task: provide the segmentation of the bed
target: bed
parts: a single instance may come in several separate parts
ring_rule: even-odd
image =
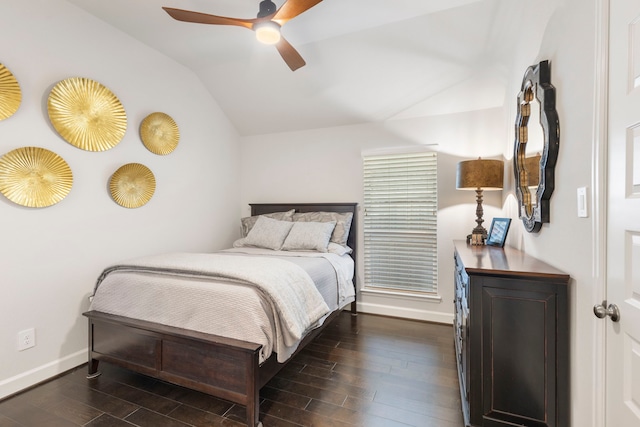
[[[353,275],[348,284],[353,287],[350,297],[308,319],[309,324],[300,326],[305,331],[301,334],[293,333],[295,341],[271,337],[272,348],[265,351],[266,344],[258,340],[245,340],[208,330],[173,326],[164,322],[143,320],[139,317],[118,314],[106,309],[95,309],[102,306],[94,299],[90,311],[84,313],[89,323],[88,379],[99,375],[98,366],[101,361],[118,365],[136,372],[206,393],[245,406],[247,426],[257,427],[262,425],[259,419],[259,390],[299,351],[319,334],[342,310],[350,305],[351,313],[356,315],[355,288],[355,261],[357,257],[357,245],[356,234],[357,226],[356,203],[279,204],[251,204],[251,221],[243,222],[243,228],[248,225],[257,228],[255,219],[259,219],[261,225],[267,222],[263,217],[278,218],[278,213],[294,212],[298,220],[316,222],[315,215],[320,212],[332,212],[338,215],[345,214],[351,217],[349,229],[343,237],[351,253]],[[254,256],[250,250],[244,251],[243,247],[249,246],[241,238],[228,253],[219,254],[242,264],[244,255]],[[103,287],[107,279],[115,280],[106,274],[118,268],[106,268],[98,281]],[[244,308],[232,308],[245,318]],[[165,279],[154,270],[158,283]],[[196,282],[209,279],[197,276]],[[250,319],[246,321],[248,328],[254,320]],[[322,255],[326,259],[336,256]],[[249,231],[243,229],[243,237]],[[299,301],[308,298],[303,295]]]

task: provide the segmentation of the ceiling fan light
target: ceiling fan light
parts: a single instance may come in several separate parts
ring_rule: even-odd
[[[254,26],[254,32],[255,30],[257,40],[261,42],[261,43],[273,45],[279,42],[281,37],[280,32],[280,27],[276,22],[268,21]]]

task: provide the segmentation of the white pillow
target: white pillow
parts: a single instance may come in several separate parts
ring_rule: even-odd
[[[280,221],[264,216],[260,216],[256,221],[255,225],[251,229],[244,240],[244,244],[246,245],[270,249],[276,250],[280,250],[294,223],[289,221]]]
[[[318,211],[320,212],[314,212],[294,213],[292,218],[294,222],[300,221],[309,222],[325,222],[336,221],[336,225],[332,234],[330,241],[339,244],[343,246],[347,246],[347,242],[353,218],[353,213],[351,212],[343,213]]]
[[[292,227],[282,246],[282,250],[292,251],[301,250],[313,250],[321,252],[327,252],[327,247],[336,224],[336,220],[329,222],[294,222]]]
[[[341,245],[330,241],[327,247],[327,252],[339,255],[339,256],[343,256],[349,254],[351,254],[353,251],[350,247]]]
[[[327,252],[330,253],[336,254],[340,256],[344,256],[345,255],[350,254],[354,251],[350,247],[346,246],[343,246],[333,242],[329,242],[327,246]],[[245,242],[246,238],[240,238],[233,242],[233,247],[238,248],[246,246]]]
[[[234,241],[232,246],[235,248],[245,247],[245,242],[246,238],[241,238]]]

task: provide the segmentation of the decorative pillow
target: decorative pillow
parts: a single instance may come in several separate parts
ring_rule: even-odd
[[[242,237],[246,237],[249,232],[255,224],[259,216],[264,216],[278,220],[285,221],[292,221],[293,215],[296,210],[292,210],[284,212],[278,212],[266,214],[247,217],[241,218],[241,227]]]
[[[282,250],[294,251],[297,250],[313,250],[321,252],[327,252],[327,247],[333,231],[336,225],[335,221],[329,222],[294,222],[292,227],[282,246]]]
[[[260,216],[256,221],[244,240],[244,244],[246,245],[270,249],[276,250],[280,250],[294,223],[290,221],[280,221],[264,216]]]
[[[349,233],[352,221],[353,213],[349,212],[348,213],[326,212],[307,212],[305,213],[297,213],[293,214],[293,221],[310,222],[327,222],[336,221],[336,225],[333,231],[330,241],[346,247]]]

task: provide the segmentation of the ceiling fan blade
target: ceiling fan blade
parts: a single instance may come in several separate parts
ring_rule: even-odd
[[[287,41],[282,37],[276,45],[278,51],[291,70],[294,71],[306,64],[304,60],[294,47]]]
[[[277,22],[281,26],[288,21],[293,18],[297,16],[321,2],[323,0],[287,0],[278,10],[275,14],[270,20]]]
[[[173,18],[180,21],[194,23],[220,25],[230,25],[239,26],[251,29],[255,23],[263,21],[265,19],[245,19],[224,17],[185,10],[163,7],[164,10]]]

